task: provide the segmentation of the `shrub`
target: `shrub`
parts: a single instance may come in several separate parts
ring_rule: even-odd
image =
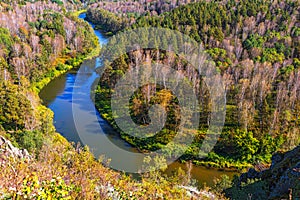
[[[19,146],[23,148],[28,150],[29,152],[33,153],[37,153],[42,148],[43,142],[43,135],[41,132],[37,131],[25,131],[18,134],[17,133],[16,140],[18,142]]]

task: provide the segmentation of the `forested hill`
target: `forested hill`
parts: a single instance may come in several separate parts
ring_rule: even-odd
[[[13,141],[21,141],[22,137],[37,137],[44,133],[44,125],[48,125],[52,123],[51,114],[41,106],[35,92],[39,90],[52,79],[60,74],[73,67],[78,66],[86,55],[98,46],[97,38],[93,34],[93,32],[89,24],[66,12],[64,7],[50,1],[38,1],[34,3],[27,2],[23,4],[17,4],[18,1],[14,1],[9,4],[0,3],[0,94],[0,130],[6,132]],[[27,140],[27,148],[34,149],[35,144],[31,147]],[[48,117],[42,115],[47,113]],[[31,138],[34,144],[35,139]],[[26,135],[27,131],[31,132]]]
[[[113,33],[123,29],[127,26],[131,25],[136,22],[136,19],[142,16],[146,15],[151,16],[155,16],[163,13],[168,12],[177,7],[193,2],[197,2],[198,0],[163,0],[146,0],[148,1],[140,0],[126,0],[124,1],[103,1],[93,2],[91,1],[89,7],[88,5],[87,19],[99,25],[100,28]]]
[[[62,183],[61,175],[62,169],[57,166],[61,162],[48,163],[55,157],[49,158],[57,152],[55,148],[63,148],[69,144],[60,139],[53,126],[53,113],[42,105],[37,93],[44,86],[56,77],[70,69],[79,65],[88,54],[99,47],[97,39],[88,23],[78,19],[78,16],[67,13],[64,6],[48,1],[38,1],[34,3],[21,1],[9,1],[7,5],[3,0],[0,4],[0,135],[10,140],[13,143],[0,141],[0,199],[33,199],[37,197],[44,199],[50,197],[56,199],[68,196],[69,187]],[[29,150],[31,160],[25,159],[14,153],[16,148],[11,145]],[[44,192],[36,192],[40,189],[39,180],[43,182]],[[46,149],[48,153],[44,160],[40,157]],[[56,166],[53,175],[51,166]],[[54,184],[51,180],[58,180]],[[57,187],[64,187],[60,191]],[[59,196],[59,192],[66,192]],[[19,152],[28,152],[23,149]]]
[[[158,172],[148,173],[143,176],[141,181],[135,181],[129,177],[111,170],[102,165],[102,160],[97,160],[87,147],[74,146],[66,141],[63,137],[56,133],[53,124],[53,113],[41,104],[37,92],[51,80],[65,72],[69,69],[77,66],[88,56],[96,56],[99,51],[98,41],[92,29],[88,23],[78,19],[77,13],[68,13],[68,6],[72,11],[75,0],[71,1],[72,4],[60,0],[46,1],[33,1],[17,0],[13,1],[1,1],[0,6],[0,181],[0,199],[150,199],[160,198],[165,199],[191,199],[186,194],[186,190],[178,186],[190,184],[190,179],[185,178],[184,173],[180,172],[181,178],[174,177],[172,181]],[[206,191],[194,195],[195,199],[201,196],[217,196]],[[166,165],[164,161],[160,160],[159,166]]]
[[[195,40],[204,44],[206,48],[219,47],[224,49],[231,55],[230,59],[233,61],[249,58],[258,60],[258,56],[263,57],[260,50],[274,47],[279,53],[285,53],[285,59],[299,57],[299,44],[298,44],[300,32],[299,17],[299,1],[271,1],[267,0],[261,1],[249,0],[236,2],[232,0],[218,2],[214,1],[193,3],[185,6],[180,7],[156,17],[144,16],[138,19],[136,23],[133,27],[142,27],[147,26],[164,27],[179,31],[193,37]],[[275,43],[282,46],[283,41],[287,48],[280,51],[279,46],[275,47]],[[268,61],[273,63],[278,60],[264,59],[262,58],[258,61]],[[293,52],[288,52],[288,47],[292,48]]]
[[[147,85],[140,88],[132,97],[130,101],[131,116],[136,123],[142,125],[151,124],[146,114],[153,104],[161,104],[168,113],[166,127],[154,136],[144,139],[136,138],[126,134],[115,125],[115,116],[110,108],[111,104],[110,97],[114,92],[114,88],[120,77],[129,71],[143,71],[140,63],[152,61],[167,64],[178,71],[192,82],[200,81],[200,93],[205,95],[199,97],[200,102],[204,102],[201,106],[201,115],[206,117],[201,123],[200,128],[196,134],[196,140],[181,159],[186,160],[192,160],[197,164],[224,168],[233,166],[239,167],[246,163],[255,165],[258,171],[252,170],[233,181],[233,187],[227,190],[228,197],[235,199],[296,199],[299,195],[299,182],[300,100],[300,2],[296,1],[247,0],[243,1],[227,0],[224,1],[203,1],[182,6],[157,16],[147,14],[136,18],[134,23],[130,26],[117,15],[106,10],[93,8],[88,11],[88,16],[94,23],[105,24],[104,30],[116,32],[121,31],[124,27],[131,29],[142,27],[164,27],[179,31],[190,36],[203,45],[208,53],[215,62],[218,72],[222,75],[227,95],[227,106],[225,126],[221,138],[213,150],[205,160],[197,160],[199,149],[205,136],[208,104],[207,90],[201,86],[201,80],[195,80],[193,68],[187,64],[182,63],[170,52],[154,49],[146,49],[134,52],[130,52],[111,63],[99,84],[96,94],[96,106],[107,120],[120,132],[122,137],[130,143],[145,151],[159,149],[174,137],[178,118],[180,118],[174,96],[167,89],[162,86]],[[142,42],[154,41],[145,34],[143,38],[139,38]],[[115,47],[119,41],[111,40],[110,46]],[[270,164],[273,155],[271,168],[266,170],[266,164]],[[176,152],[166,152],[171,156],[176,156]],[[159,75],[163,76],[163,72],[155,72]],[[122,41],[126,46],[126,37]],[[223,187],[226,181],[218,186]],[[174,44],[171,49],[178,48]],[[283,152],[294,149],[284,154]]]
[[[21,6],[16,4],[8,5],[2,4],[0,16],[1,36],[1,71],[2,79],[7,80],[11,79],[20,81],[22,76],[31,82],[37,82],[59,62],[59,58],[66,59],[73,57],[77,54],[85,54],[91,51],[97,44],[96,40],[92,33],[91,29],[88,24],[69,14],[63,14],[64,8],[55,3],[47,2],[37,2],[35,3],[29,3]]]
[[[113,171],[102,165],[110,160],[97,160],[87,147],[74,146],[56,132],[53,125],[53,113],[41,104],[37,92],[51,80],[71,68],[79,65],[94,50],[99,49],[98,42],[90,26],[71,11],[79,8],[80,4],[95,1],[63,0],[5,0],[0,3],[0,178],[0,199],[208,199],[225,199],[221,192],[232,184],[226,177],[218,181],[213,189],[205,188],[200,191],[194,189],[189,168],[187,176],[181,168],[170,178],[158,171],[150,171],[154,167],[145,165],[150,172],[141,175],[141,180],[134,180],[124,174]],[[158,16],[155,15],[169,10],[173,5],[178,6],[181,1],[161,1],[156,4],[146,3],[145,14],[129,13],[124,21],[110,11],[91,8],[87,14],[95,22],[106,25],[107,30],[117,32],[121,29],[149,26],[167,27],[185,33],[204,45],[207,51],[216,62],[217,70],[223,77],[226,88],[228,101],[225,128],[218,144],[205,160],[199,160],[197,156],[203,139],[206,135],[209,112],[207,88],[197,85],[202,93],[201,123],[198,130],[191,131],[197,138],[182,158],[184,160],[193,160],[195,164],[224,168],[238,168],[260,163],[270,163],[272,154],[278,150],[284,151],[299,145],[300,81],[300,63],[299,58],[300,46],[299,1],[260,1],[254,0],[238,1],[232,0],[199,2],[182,6]],[[241,198],[245,193],[249,196],[253,192],[265,192],[256,199],[288,197],[288,189],[299,190],[299,147],[288,153],[273,157],[271,169],[262,173],[246,174],[239,180],[235,180],[232,188],[227,191],[227,196]],[[173,137],[179,121],[177,101],[167,88],[150,86],[140,88],[131,98],[132,117],[137,123],[144,124],[149,120],[146,114],[152,104],[159,103],[171,112],[165,129],[154,137],[138,140],[121,132],[122,137],[142,150],[151,150],[160,148]],[[178,61],[176,55],[154,49],[148,49],[137,52],[132,52],[117,59],[103,76],[96,93],[97,107],[106,119],[113,124],[110,96],[115,82],[127,69],[137,67],[136,61],[148,58],[164,64],[167,60],[172,67],[192,81],[194,71],[187,72],[191,67],[185,62]],[[159,157],[147,161],[165,169],[167,161],[163,158]],[[147,12],[148,7],[158,8],[161,3],[169,8]],[[275,181],[279,193],[271,193]],[[158,92],[155,97],[153,91]],[[267,179],[262,181],[256,179]]]
[[[299,1],[259,1],[253,0],[239,1],[229,0],[192,3],[175,9],[158,16],[150,16],[146,15],[138,18],[135,24],[127,28],[148,27],[164,27],[179,31],[190,36],[203,45],[208,53],[215,62],[217,69],[222,76],[227,95],[227,106],[225,126],[220,141],[215,147],[214,152],[210,153],[206,161],[213,162],[208,165],[223,167],[241,163],[270,162],[271,155],[278,150],[288,150],[298,145],[299,141],[300,83],[300,38]],[[157,60],[157,50],[153,52],[142,51],[138,54],[130,53],[112,64],[111,77],[104,77],[112,84],[100,83],[98,91],[98,107],[102,113],[110,113],[109,106],[103,99],[110,95],[115,82],[128,69],[137,66],[131,60],[142,59],[149,55],[153,61]],[[126,140],[142,149],[156,149],[167,143],[174,133],[168,128],[156,138],[141,140],[123,135]],[[138,104],[132,103],[137,122],[145,121],[144,114],[149,107],[147,99],[148,89],[144,88],[142,93],[136,96]],[[173,68],[186,70],[190,68],[162,51],[159,57],[161,62],[169,61]],[[198,139],[188,152],[185,158],[190,159],[196,157],[202,140]],[[100,19],[109,21],[114,14],[102,15],[95,10],[90,10],[90,17],[101,15]],[[197,139],[202,137],[205,130],[206,119],[202,119]],[[200,116],[209,116],[208,108],[204,104]],[[169,120],[174,122],[171,127],[175,125],[178,116],[171,114]],[[183,74],[193,81],[194,75],[183,70]],[[209,102],[206,95],[198,97],[201,102]],[[106,114],[106,118],[114,124],[112,116]],[[205,89],[200,87],[200,93],[205,94]],[[143,41],[152,41],[147,37]],[[149,90],[156,90],[151,86]],[[167,95],[160,95],[160,99]],[[111,23],[112,28],[115,23]],[[140,55],[137,59],[135,55]],[[97,18],[93,19],[97,22]]]
[[[100,8],[116,14],[120,16],[130,16],[134,17],[142,15],[146,13],[150,13],[152,15],[156,15],[161,14],[161,13],[170,11],[176,7],[190,3],[200,1],[198,0],[146,0],[148,1],[140,0],[134,0],[112,1],[107,1],[103,0],[105,1],[94,1],[96,2],[90,1],[90,3],[89,8],[93,9]]]

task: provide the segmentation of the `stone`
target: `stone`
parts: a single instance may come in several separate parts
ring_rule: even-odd
[[[12,145],[12,143],[8,140],[1,136],[0,137],[0,158],[7,157],[12,157],[22,159],[26,159],[30,160],[32,158],[29,153],[26,149],[20,149]]]
[[[281,153],[275,153],[272,157],[272,163],[270,169],[271,169],[284,158],[284,155]]]
[[[270,168],[260,172],[258,172],[254,169],[249,169],[247,173],[243,173],[240,177],[239,181],[237,184],[238,190],[249,193],[253,192],[253,188],[259,188],[256,193],[252,193],[258,197],[258,199],[262,198],[262,194],[264,199],[289,199],[291,195],[295,199],[300,199],[300,145],[292,150],[284,153],[277,153],[273,155],[272,160],[272,164]],[[258,180],[250,184],[251,185],[241,186],[241,182],[245,182],[249,179],[254,179],[257,178]],[[261,183],[264,183],[263,188],[261,187]],[[230,189],[226,192],[230,192],[228,194],[231,192]]]

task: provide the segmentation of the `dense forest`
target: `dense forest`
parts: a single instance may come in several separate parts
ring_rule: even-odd
[[[247,163],[270,162],[271,156],[277,150],[288,150],[298,145],[299,141],[300,81],[299,39],[300,35],[299,8],[299,1],[274,2],[270,1],[254,1],[250,0],[240,2],[229,1],[225,4],[218,2],[198,2],[179,7],[171,11],[158,16],[151,16],[147,15],[139,17],[133,25],[126,28],[133,29],[139,27],[162,27],[177,30],[191,37],[204,45],[206,51],[215,62],[217,70],[221,74],[226,92],[227,101],[225,126],[219,142],[205,160],[197,160],[197,154],[205,135],[209,113],[207,89],[201,80],[195,81],[195,73],[188,72],[191,67],[186,63],[181,63],[172,53],[155,50],[128,53],[112,63],[103,77],[96,92],[97,107],[106,119],[116,126],[110,107],[110,100],[116,81],[130,69],[139,69],[138,65],[147,59],[168,65],[179,71],[194,83],[194,87],[200,90],[199,95],[201,121],[199,131],[195,133],[198,138],[182,158],[184,160],[194,159],[195,163],[221,167],[242,166]],[[172,138],[180,117],[176,112],[174,97],[164,88],[156,88],[156,86],[145,86],[134,96],[131,102],[132,115],[138,124],[147,124],[147,114],[151,105],[161,102],[160,106],[165,104],[169,113],[167,121],[170,123],[156,136],[145,139],[141,139],[130,136],[120,130],[122,137],[142,150],[151,150],[158,149]],[[92,10],[88,12],[93,18],[93,13],[100,15],[102,11]],[[150,36],[146,36],[140,40],[150,41]],[[108,21],[113,14],[111,13],[106,17]],[[112,38],[110,46],[114,46]],[[170,48],[177,49],[176,45]]]
[[[259,1],[255,0],[237,1],[232,0],[216,1],[147,1],[47,0],[5,0],[0,2],[0,175],[0,199],[228,199],[296,199],[300,194],[299,175],[300,71],[300,5],[298,1]],[[110,101],[117,81],[130,69],[139,69],[141,73],[147,71],[141,65],[149,63],[167,64],[187,79],[198,93],[200,122],[198,130],[188,130],[197,138],[181,158],[182,161],[191,161],[196,164],[227,169],[236,169],[255,165],[255,169],[252,169],[231,181],[227,176],[215,180],[214,187],[195,188],[195,184],[191,177],[191,162],[187,162],[187,171],[180,169],[171,176],[162,173],[167,167],[165,158],[159,157],[145,162],[145,167],[150,169],[148,173],[140,174],[138,179],[134,179],[126,174],[110,170],[107,166],[110,160],[103,157],[95,158],[88,147],[70,143],[55,130],[53,123],[53,113],[43,105],[38,95],[39,91],[52,80],[72,68],[79,67],[83,60],[97,55],[100,49],[96,36],[88,23],[78,18],[79,10],[87,8],[87,19],[98,25],[101,29],[114,34],[124,30],[132,30],[139,27],[162,27],[180,31],[204,46],[205,52],[215,61],[216,71],[222,77],[227,99],[225,125],[221,136],[213,151],[204,159],[198,159],[198,153],[210,122],[208,120],[211,113],[209,101],[210,96],[203,77],[187,62],[172,51],[183,44],[179,42],[162,50],[153,48],[132,51],[116,59],[111,63],[105,63],[106,70],[101,78],[96,92],[96,106],[105,119],[109,121],[120,133],[121,137],[144,152],[160,149],[174,137],[181,121],[190,120],[179,115],[180,111],[177,97],[164,85],[146,85],[138,89],[130,100],[131,117],[135,123],[142,126],[150,124],[149,109],[152,105],[159,104],[167,110],[167,117],[157,113],[157,117],[162,119],[166,117],[167,122],[162,131],[152,137],[142,139],[128,135],[117,126],[114,120],[118,117],[113,114]],[[111,46],[118,47],[120,42],[113,36],[108,46],[103,48],[102,53],[109,52]],[[151,36],[145,35],[138,39],[146,43]],[[159,43],[165,43],[167,35],[159,38]],[[157,72],[158,76],[164,76],[167,72]],[[126,45],[126,38],[122,38],[122,45]],[[174,152],[166,152],[172,157]],[[162,169],[153,171],[153,167]],[[262,170],[270,165],[270,169]]]
[[[127,26],[134,24],[138,18],[145,15],[152,16],[156,16],[165,12],[171,11],[173,9],[179,6],[187,4],[193,2],[197,2],[197,0],[188,1],[188,0],[181,1],[175,0],[170,1],[162,0],[152,0],[148,1],[140,0],[138,1],[127,0],[123,1],[99,1],[94,3],[90,2],[87,13],[87,19],[95,24],[99,24],[97,28],[110,32],[115,33],[123,29]]]
[[[120,16],[138,16],[142,15],[146,13],[151,13],[152,15],[156,15],[161,14],[161,13],[170,11],[175,8],[181,5],[184,5],[192,2],[196,2],[198,0],[184,0],[180,1],[176,0],[150,0],[146,1],[142,0],[133,0],[113,1],[109,1],[101,0],[95,2],[91,1],[88,3],[90,3],[89,7],[90,9],[94,9],[101,8],[105,10],[116,14]]]
[[[78,67],[83,60],[99,53],[99,47],[97,39],[90,25],[82,20],[78,19],[78,11],[73,9],[78,7],[79,1],[1,1],[0,7],[0,93],[0,199],[126,199],[146,199],[151,198],[186,199],[220,195],[219,200],[224,198],[222,194],[214,194],[206,189],[193,193],[194,187],[189,188],[191,181],[189,176],[185,176],[185,172],[181,170],[176,176],[172,177],[163,176],[160,171],[142,174],[139,181],[135,180],[124,174],[113,171],[103,165],[107,161],[102,158],[96,159],[87,147],[83,147],[69,143],[60,134],[56,133],[53,124],[53,114],[49,109],[42,105],[38,93],[43,87],[56,77],[74,67]],[[155,163],[161,166],[167,166],[163,160],[159,159]],[[187,192],[191,196],[186,196]]]
[[[73,66],[79,65],[83,58],[98,45],[97,40],[91,33],[91,29],[88,24],[77,19],[77,17],[62,14],[62,8],[55,3],[38,2],[34,4],[28,3],[22,7],[17,4],[11,5],[2,4],[1,8],[0,19],[0,43],[1,47],[0,58],[0,70],[1,74],[0,78],[1,90],[1,107],[0,112],[1,118],[0,125],[1,129],[8,131],[15,132],[26,130],[38,130],[39,124],[34,115],[37,100],[34,93],[40,89],[52,79]]]

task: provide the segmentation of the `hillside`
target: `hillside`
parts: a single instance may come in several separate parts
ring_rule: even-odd
[[[203,95],[199,95],[201,121],[199,131],[194,135],[197,139],[182,159],[186,160],[192,159],[195,163],[218,167],[245,166],[260,162],[269,163],[273,153],[280,149],[285,151],[293,148],[299,144],[299,128],[300,90],[299,29],[299,1],[259,1],[249,0],[238,2],[234,1],[220,2],[200,2],[178,7],[171,11],[158,16],[142,16],[131,26],[126,29],[133,29],[139,27],[161,27],[179,31],[191,37],[202,44],[206,51],[215,62],[217,70],[222,77],[226,93],[226,120],[222,135],[217,145],[204,161],[197,159],[200,146],[206,131],[209,114],[209,95]],[[209,93],[200,79],[194,81],[195,72],[189,73],[191,66],[178,60],[171,52],[158,51],[154,49],[150,51],[131,52],[106,66],[108,70],[98,88],[96,105],[106,119],[115,125],[115,121],[110,109],[110,100],[115,84],[128,69],[138,69],[138,62],[145,62],[145,57],[153,62],[166,63],[174,69],[184,69],[179,72],[186,76],[202,94]],[[164,94],[154,95],[155,86],[148,86],[141,89],[131,102],[133,115],[136,121],[141,124],[148,124],[145,114],[152,104],[166,101],[170,113],[168,126],[155,137],[147,139],[134,138],[119,130],[124,139],[143,150],[154,150],[167,143],[174,135],[179,117],[169,104],[175,100]],[[88,12],[93,19],[94,13],[101,15],[102,11],[92,10]],[[146,42],[152,42],[151,35],[140,39]],[[109,21],[113,15],[112,13],[101,18]],[[174,43],[171,48],[178,49],[180,44]],[[112,39],[109,46],[117,46],[118,42],[114,44]],[[164,43],[163,36],[160,42]],[[124,37],[124,46],[127,41]]]
[[[270,168],[266,170],[259,172],[253,169],[249,170],[249,172],[242,174],[240,178],[235,183],[231,189],[226,190],[226,194],[231,198],[236,199],[245,199],[250,196],[254,199],[296,199],[300,197],[300,145],[294,149],[286,153],[276,153],[272,158],[272,164]]]
[[[133,179],[125,174],[113,171],[103,165],[110,161],[103,158],[96,159],[87,147],[83,147],[68,142],[60,134],[55,132],[53,124],[53,113],[41,104],[38,94],[40,90],[53,79],[64,73],[71,68],[78,67],[85,58],[97,55],[99,48],[97,39],[88,23],[80,20],[76,14],[67,12],[65,5],[52,1],[7,1],[8,4],[1,2],[0,9],[0,92],[0,199],[119,199],[143,199],[153,198],[178,199],[203,198],[214,195],[206,190],[200,191],[192,189],[198,193],[192,194],[182,186],[189,186],[190,180],[185,178],[184,172],[180,172],[179,176],[167,177],[159,171],[142,175],[139,181]],[[159,165],[166,165],[161,160]]]
[[[146,15],[149,16],[156,16],[161,14],[165,12],[168,12],[177,7],[185,5],[192,2],[196,2],[199,0],[191,0],[193,1],[185,0],[180,0],[182,1],[174,0],[169,1],[163,0],[150,0],[146,1],[140,0],[139,1],[133,0],[126,0],[124,1],[108,1],[90,2],[87,12],[87,19],[97,25],[97,27],[105,31],[115,33],[123,29],[127,26],[134,24],[138,18]]]
[[[45,138],[43,147],[39,151],[38,158],[34,158],[28,154],[26,150],[19,149],[13,146],[10,141],[0,136],[0,180],[0,198],[5,199],[103,199],[166,199],[206,199],[210,197],[221,199],[225,199],[222,195],[218,196],[207,190],[203,190],[199,191],[191,186],[191,190],[197,193],[189,192],[188,181],[182,171],[178,177],[168,178],[164,176],[159,172],[148,173],[142,176],[140,181],[137,181],[124,174],[114,171],[102,165],[105,160],[102,159],[96,160],[88,148],[79,147],[75,148],[58,134],[51,137]],[[163,164],[160,160],[159,164]]]
[[[35,92],[39,90],[52,79],[69,69],[79,64],[83,60],[84,56],[91,52],[93,48],[97,47],[97,41],[91,33],[89,25],[85,22],[78,20],[77,17],[62,13],[63,8],[54,3],[38,2],[33,4],[29,3],[21,6],[17,4],[9,5],[1,3],[0,12],[0,44],[1,48],[0,55],[0,70],[1,74],[0,79],[1,91],[0,127],[6,131],[14,132],[26,130],[33,131],[37,131],[42,129],[39,120],[35,120],[39,116],[37,108],[39,105]],[[14,137],[18,135],[12,133],[11,136]]]
[[[0,91],[1,95],[0,100],[1,104],[0,111],[0,130],[11,139],[15,142],[31,151],[37,150],[41,147],[43,135],[53,134],[52,113],[40,104],[37,92],[54,78],[65,72],[70,68],[78,66],[82,61],[92,50],[98,46],[97,40],[93,34],[89,25],[68,13],[63,12],[64,8],[55,3],[39,1],[35,3],[28,3],[21,5],[14,3],[9,5],[4,3],[0,3],[0,44],[1,48],[0,53],[0,83],[1,87]]]
[[[0,1],[0,199],[221,199],[254,199],[300,199],[299,149],[300,133],[300,4],[298,0],[270,1],[245,0],[203,1],[192,3],[188,1],[122,1],[36,0],[21,0],[7,1]],[[147,68],[140,68],[140,63],[150,63],[167,64],[179,74],[177,81],[183,76],[198,93],[200,120],[199,128],[186,131],[196,138],[182,157],[181,161],[191,161],[195,164],[225,169],[242,169],[255,165],[255,169],[251,169],[232,181],[224,176],[211,188],[194,188],[195,184],[191,177],[191,168],[186,172],[180,169],[171,176],[165,175],[166,159],[159,157],[144,163],[149,173],[139,174],[137,179],[124,173],[114,171],[105,166],[111,161],[105,157],[95,158],[90,148],[67,142],[65,138],[55,131],[53,124],[53,113],[41,103],[38,93],[49,82],[72,68],[79,67],[84,59],[98,55],[100,46],[89,23],[77,18],[83,2],[88,5],[87,18],[106,31],[115,33],[140,27],[162,27],[180,31],[202,44],[206,52],[215,63],[217,74],[222,77],[227,99],[225,125],[221,136],[213,151],[205,159],[199,159],[198,153],[208,128],[210,114],[209,93],[202,77],[197,76],[199,72],[188,62],[170,51],[180,47],[182,38],[176,38],[177,43],[162,50],[153,48],[132,51],[119,57],[111,63],[104,63],[106,68],[100,80],[96,92],[96,107],[107,121],[119,132],[121,137],[141,151],[146,152],[159,149],[172,140],[180,127],[180,120],[192,121],[186,116],[182,116],[177,97],[163,84],[158,86],[149,84],[141,87],[130,97],[130,115],[135,123],[142,126],[150,124],[149,110],[152,105],[159,104],[164,108],[167,114],[158,112],[154,115],[161,120],[165,117],[167,123],[161,131],[148,138],[133,137],[120,129],[115,122],[118,117],[111,110],[111,99],[117,82],[128,70],[145,72]],[[109,44],[112,48],[127,44],[128,40],[123,37],[121,42],[112,37]],[[151,43],[151,35],[143,35],[136,40]],[[158,37],[157,42],[165,43],[168,35]],[[175,146],[176,152],[165,152],[171,157],[181,150]],[[158,70],[157,75],[163,77],[167,72]],[[152,162],[162,170],[153,171]],[[122,13],[118,11],[116,7],[123,7]],[[196,110],[188,110],[192,116]],[[111,50],[104,47],[103,52]]]

